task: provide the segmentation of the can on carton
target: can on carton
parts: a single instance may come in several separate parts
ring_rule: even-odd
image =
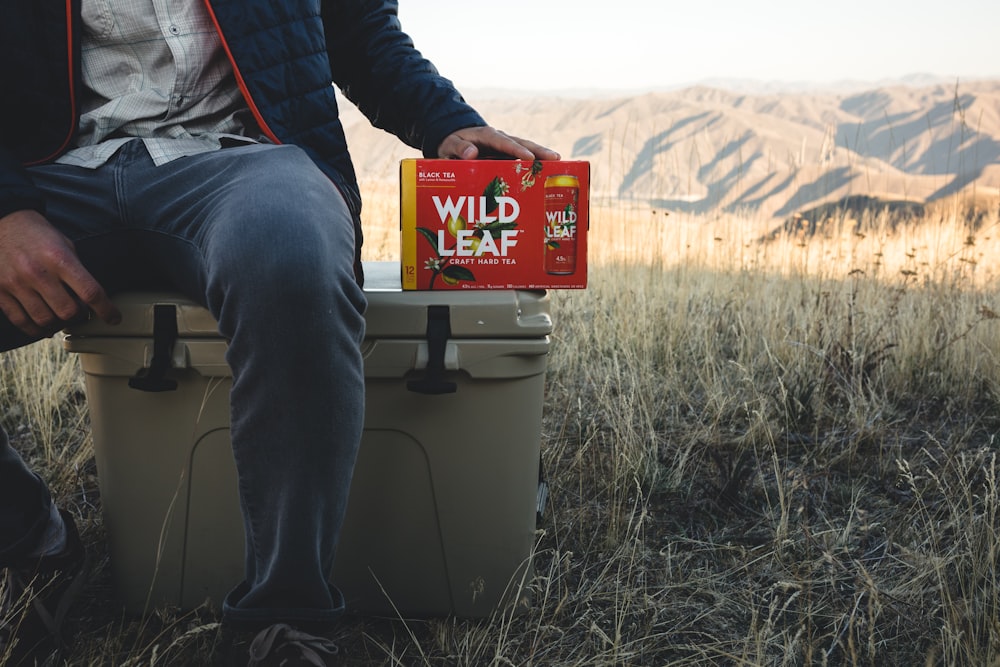
[[[545,244],[544,270],[550,275],[572,275],[576,270],[577,244],[577,226],[579,202],[579,180],[576,176],[568,174],[560,174],[547,177],[544,184]]]

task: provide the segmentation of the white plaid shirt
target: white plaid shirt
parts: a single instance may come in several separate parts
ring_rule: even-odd
[[[215,27],[200,0],[83,0],[82,66],[84,89],[81,96],[82,113],[76,147],[59,158],[58,162],[94,168],[103,164],[126,142],[140,137],[157,166],[182,156],[218,149],[224,137],[248,142],[258,138],[258,132],[239,89]]]

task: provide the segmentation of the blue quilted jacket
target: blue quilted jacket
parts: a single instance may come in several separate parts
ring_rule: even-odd
[[[300,145],[343,193],[354,216],[360,254],[360,196],[338,112],[333,83],[376,125],[432,157],[442,139],[455,130],[486,123],[418,51],[399,27],[396,0],[205,0],[235,69],[239,85],[260,126],[274,142]],[[44,211],[44,201],[25,174],[24,166],[52,161],[70,146],[78,121],[77,97],[81,87],[79,47],[80,0],[1,0],[0,19],[0,216],[26,207]]]

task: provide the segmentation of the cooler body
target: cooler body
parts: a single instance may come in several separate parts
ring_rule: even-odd
[[[397,263],[366,265],[368,306],[364,347],[366,407],[364,431],[332,578],[354,611],[391,615],[482,617],[514,599],[529,573],[539,499],[539,453],[543,393],[551,320],[544,292],[517,291],[425,293],[400,291]],[[86,380],[96,461],[116,589],[127,609],[138,612],[163,603],[191,608],[209,599],[217,603],[243,577],[244,537],[229,431],[230,371],[225,361],[226,346],[208,312],[185,299],[163,294],[132,293],[116,299],[125,319],[117,328],[95,322],[73,329],[64,344],[80,357]],[[174,330],[177,334],[169,345],[153,333]]]

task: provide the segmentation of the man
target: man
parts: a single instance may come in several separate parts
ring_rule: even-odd
[[[492,129],[413,46],[398,24],[396,0],[5,0],[0,21],[0,91],[0,351],[24,345],[92,316],[115,324],[121,317],[108,295],[130,288],[170,288],[184,293],[209,308],[230,343],[227,359],[232,369],[231,428],[246,534],[246,576],[224,600],[223,623],[238,630],[262,631],[252,649],[254,664],[325,655],[331,647],[302,633],[326,631],[344,609],[343,597],[328,581],[362,427],[363,375],[360,352],[365,301],[360,285],[360,196],[337,111],[333,82],[377,125],[431,157],[472,158],[485,152],[525,159],[559,159],[553,151]],[[71,515],[56,508],[43,482],[27,468],[0,430],[0,566],[7,571],[7,596],[29,586],[33,576],[60,574],[60,594],[80,568],[83,552]],[[49,596],[39,614],[53,625],[60,597]],[[0,629],[0,654],[13,639],[13,628]]]

